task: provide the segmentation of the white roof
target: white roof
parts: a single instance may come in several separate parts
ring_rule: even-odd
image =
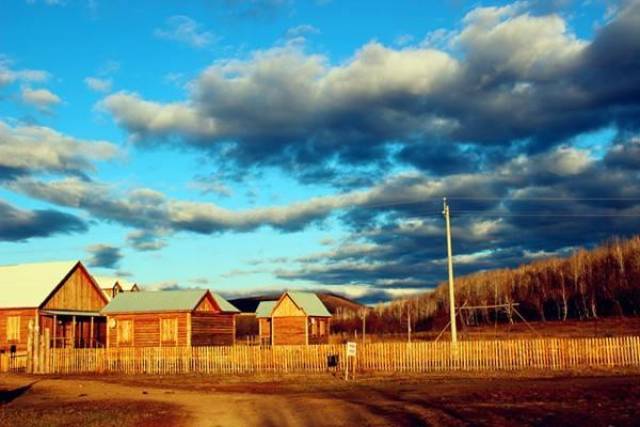
[[[61,262],[52,262],[10,265],[0,266],[0,308],[22,308],[39,307],[56,287],[79,261],[63,261]]]
[[[110,289],[118,282],[122,288],[122,289],[126,291],[130,291],[133,287],[135,283],[125,280],[119,277],[113,276],[96,276],[92,276],[101,289]]]

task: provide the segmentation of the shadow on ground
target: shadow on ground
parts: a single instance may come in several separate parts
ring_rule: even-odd
[[[0,390],[0,405],[9,403],[28,392],[32,387],[32,386],[39,381],[35,381],[31,383],[14,389],[8,390]]]

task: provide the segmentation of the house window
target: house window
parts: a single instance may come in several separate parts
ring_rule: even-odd
[[[177,338],[178,324],[177,319],[173,318],[168,319],[161,319],[161,336],[162,342],[166,342],[177,343]]]
[[[320,320],[319,323],[319,332],[320,336],[324,336],[326,335],[326,331],[327,321],[325,320]]]
[[[131,344],[133,336],[133,320],[122,320],[118,322],[118,344]]]
[[[7,335],[7,341],[15,341],[20,342],[20,316],[11,316],[7,318],[7,325],[6,323],[7,329],[6,331]]]

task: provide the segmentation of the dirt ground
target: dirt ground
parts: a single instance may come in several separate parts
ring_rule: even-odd
[[[636,372],[616,373],[608,372],[589,375],[537,378],[503,375],[493,378],[471,377],[460,374],[446,377],[428,376],[397,377],[393,376],[364,377],[348,383],[330,376],[272,378],[154,377],[35,377],[12,375],[0,375],[0,425],[44,426],[71,425],[112,426],[318,426],[417,426],[422,425],[445,426],[634,426],[640,423],[640,375]]]

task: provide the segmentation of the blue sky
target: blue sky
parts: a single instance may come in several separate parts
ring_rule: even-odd
[[[186,2],[151,2],[48,0],[7,0],[0,8],[0,157],[0,253],[3,263],[82,258],[98,273],[126,275],[147,286],[206,286],[230,295],[303,287],[336,291],[371,302],[431,288],[445,277],[439,198],[452,196],[452,210],[470,213],[456,221],[460,272],[513,265],[637,231],[637,162],[640,158],[637,64],[630,59],[638,52],[638,2],[549,0],[525,2],[406,1],[352,2],[333,0],[218,0]],[[550,215],[525,224],[518,215],[529,212]],[[586,211],[605,214],[608,221],[580,218]],[[559,213],[572,214],[570,227],[553,217]],[[551,194],[569,202],[549,200]]]

